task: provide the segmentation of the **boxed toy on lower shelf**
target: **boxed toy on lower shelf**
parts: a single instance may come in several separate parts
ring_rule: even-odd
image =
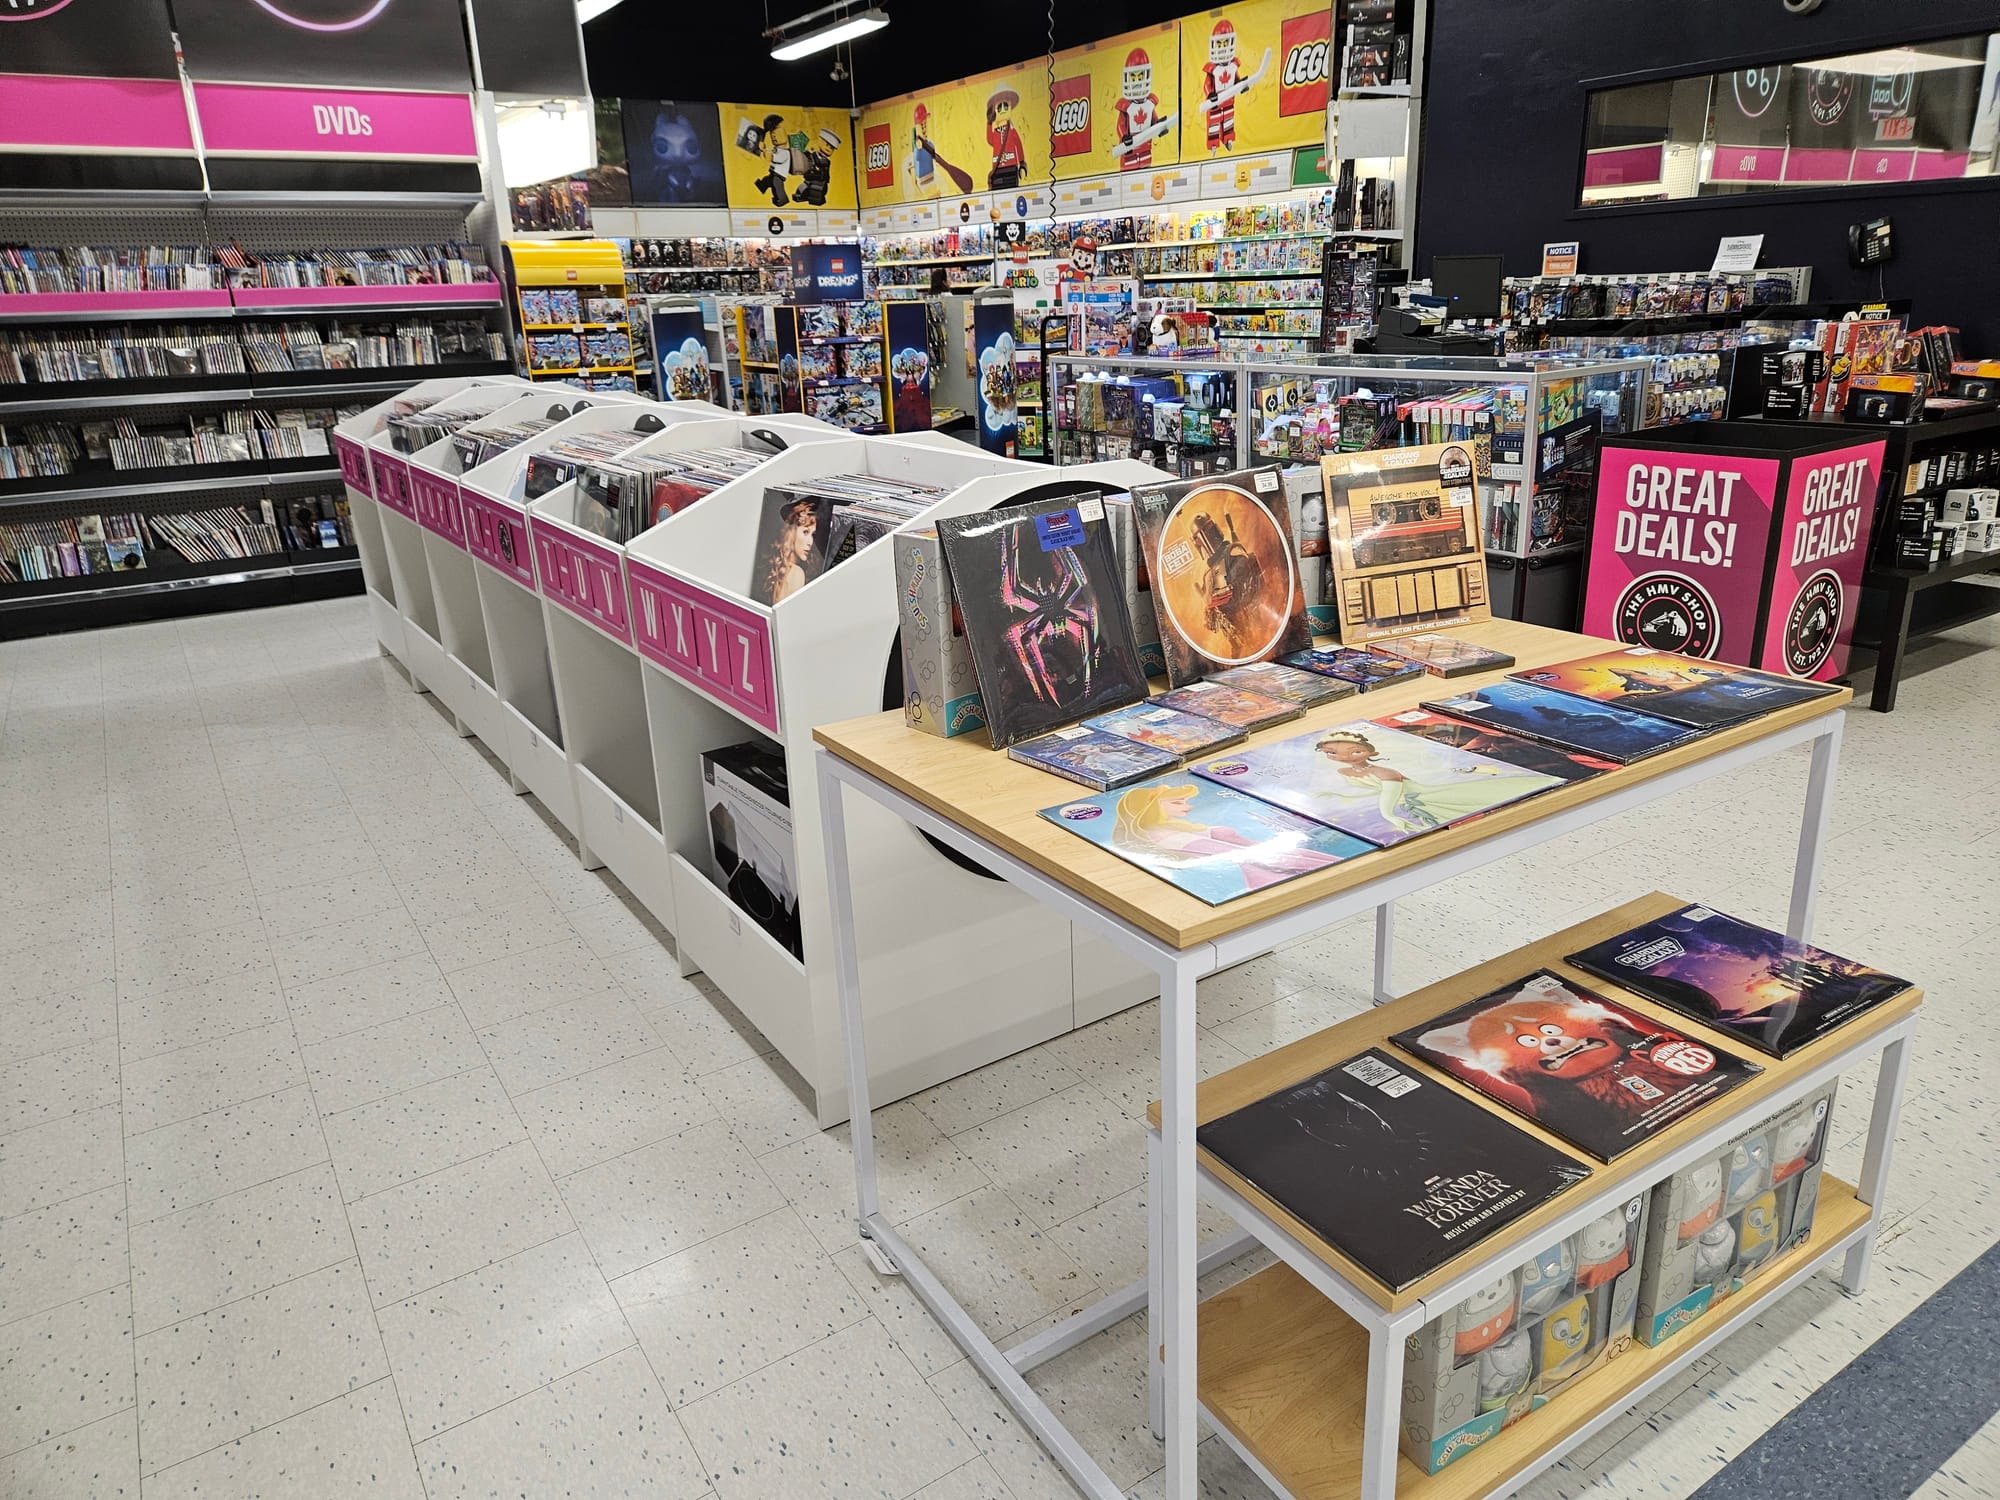
[[[1640,1250],[1647,1242],[1648,1194],[1641,1192],[1467,1297],[1456,1307],[1426,1324],[1407,1345],[1401,1434],[1403,1452],[1426,1473],[1435,1473],[1518,1419],[1554,1399],[1573,1382],[1631,1348],[1641,1280]]]
[[[1759,1124],[1718,1153],[1692,1165],[1656,1187],[1639,1294],[1637,1337],[1649,1346],[1664,1343],[1761,1274],[1779,1256],[1809,1239],[1818,1203],[1822,1161],[1837,1080],[1804,1101]]]

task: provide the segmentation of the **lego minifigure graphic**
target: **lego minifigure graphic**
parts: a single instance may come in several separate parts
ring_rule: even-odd
[[[1013,189],[1019,186],[1026,172],[1025,150],[1021,135],[1011,119],[1020,102],[1020,94],[1010,87],[1001,87],[991,95],[986,104],[987,139],[992,149],[992,159],[988,180],[989,190]]]
[[[1498,1410],[1510,1404],[1529,1384],[1533,1373],[1533,1350],[1526,1333],[1517,1330],[1506,1335],[1479,1356],[1478,1383],[1479,1408],[1483,1413]]]
[[[1207,125],[1207,148],[1211,152],[1232,147],[1235,139],[1234,102],[1241,70],[1236,59],[1236,38],[1234,26],[1226,17],[1216,22],[1209,40],[1209,59],[1203,70]]]
[[[1737,1246],[1736,1270],[1739,1277],[1746,1278],[1762,1266],[1776,1248],[1778,1221],[1777,1199],[1773,1192],[1765,1191],[1752,1200],[1743,1211]]]
[[[1133,48],[1125,61],[1121,82],[1121,95],[1116,112],[1118,140],[1112,151],[1118,157],[1121,171],[1150,170],[1153,141],[1171,127],[1175,116],[1160,117],[1158,110],[1159,100],[1153,90],[1151,61],[1144,48]]]
[[[1614,1209],[1584,1227],[1578,1236],[1577,1271],[1576,1279],[1579,1290],[1591,1290],[1623,1273],[1631,1264],[1627,1235],[1627,1222],[1624,1209]]]
[[[1721,1162],[1706,1162],[1691,1170],[1685,1200],[1689,1211],[1678,1226],[1677,1239],[1683,1243],[1701,1234],[1714,1224],[1721,1211],[1723,1172]]]
[[[1458,1308],[1454,1347],[1457,1358],[1464,1359],[1493,1345],[1512,1325],[1516,1309],[1515,1285],[1510,1272],[1470,1294]]]
[[[914,107],[910,155],[905,160],[905,171],[917,189],[928,192],[934,183],[934,168],[943,170],[959,192],[971,192],[974,181],[970,173],[939,155],[932,136],[930,115],[926,104],[920,101]]]
[[[1543,1389],[1564,1378],[1570,1366],[1585,1354],[1589,1344],[1591,1326],[1588,1298],[1578,1296],[1546,1318],[1541,1325],[1541,1364]]]
[[[1693,1274],[1696,1286],[1714,1284],[1726,1276],[1735,1257],[1736,1235],[1734,1228],[1728,1221],[1724,1220],[1712,1224],[1702,1231],[1694,1253]]]
[[[1521,1271],[1520,1314],[1523,1319],[1537,1318],[1557,1306],[1570,1294],[1576,1266],[1576,1256],[1569,1240],[1565,1239],[1541,1253]]]

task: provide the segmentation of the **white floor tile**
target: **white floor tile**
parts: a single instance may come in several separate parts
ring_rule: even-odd
[[[122,1075],[126,1131],[134,1135],[303,1084],[306,1077],[291,1023],[287,1018],[208,1042],[196,1043],[144,1059],[126,1061]]]
[[[145,1482],[146,1500],[202,1500],[221,1495],[252,1497],[365,1497],[374,1500],[426,1500],[392,1381],[382,1379],[152,1475]]]
[[[371,1195],[350,1206],[349,1215],[369,1286],[377,1307],[395,1302],[570,1232],[575,1227],[553,1182],[532,1145],[524,1142]]]
[[[284,992],[302,1044],[311,1045],[430,1010],[454,1001],[453,991],[427,954],[363,967],[328,979],[288,988]]]
[[[336,1173],[348,1202],[526,1139],[525,1131],[490,1068],[462,1074],[327,1117],[325,1127]]]
[[[510,1094],[522,1094],[659,1048],[663,1042],[632,1000],[615,986],[593,995],[566,1001],[491,1026],[479,1032],[479,1041]]]
[[[0,1138],[0,1219],[55,1204],[120,1183],[124,1169],[121,1110],[114,1104],[79,1115],[33,1127]]]
[[[149,1475],[381,1380],[389,1372],[357,1262],[347,1261],[138,1337],[136,1347],[142,1465]]]
[[[0,1324],[48,1310],[91,1293],[119,1285],[132,1277],[125,1218],[125,1193],[121,1183],[49,1207],[0,1220]]]
[[[789,1208],[782,1208],[613,1281],[611,1287],[655,1370],[662,1372],[669,1398],[677,1408],[815,1343],[867,1316],[867,1309]]]
[[[324,1162],[133,1227],[130,1234],[136,1327],[143,1334],[354,1258],[356,1251],[330,1166]]]
[[[327,1159],[327,1147],[307,1085],[301,1085],[133,1136],[125,1147],[132,1218],[136,1224],[200,1204],[299,1170]]]
[[[448,1001],[436,1008],[304,1046],[303,1057],[320,1110],[331,1115],[486,1066],[488,1056],[457,1005]]]
[[[907,1496],[978,1457],[976,1448],[878,1324],[866,1319],[814,1346],[681,1409],[680,1416],[722,1500],[805,1500],[848,1495]]]
[[[0,1069],[0,1136],[64,1119],[117,1102],[119,1082],[118,1053],[116,1039],[105,1036]]]
[[[633,1336],[580,1237],[571,1234],[380,1310],[379,1319],[412,1437],[418,1441],[436,1435],[633,1345]]]
[[[0,1492],[13,1500],[140,1500],[141,1488],[135,1411],[130,1407],[0,1460]]]
[[[0,1388],[9,1394],[0,1404],[0,1456],[13,1454],[95,1422],[134,1404],[133,1347],[129,1288],[121,1284],[0,1327]]]

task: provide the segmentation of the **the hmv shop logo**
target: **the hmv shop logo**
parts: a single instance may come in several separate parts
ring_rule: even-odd
[[[315,133],[320,136],[351,137],[367,137],[373,134],[372,123],[369,115],[350,105],[334,105],[314,104],[312,109]]]

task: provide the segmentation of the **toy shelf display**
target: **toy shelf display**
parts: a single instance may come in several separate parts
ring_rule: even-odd
[[[637,379],[625,271],[617,241],[578,239],[545,241],[506,241],[503,249],[519,343],[521,372],[533,380],[563,381],[591,390],[637,392]]]
[[[805,414],[855,433],[930,431],[931,371],[924,305],[863,300],[850,302],[786,303],[769,309],[769,318],[739,332],[743,348],[775,353],[778,394],[782,410]],[[764,342],[764,328],[770,328],[770,343]]]

